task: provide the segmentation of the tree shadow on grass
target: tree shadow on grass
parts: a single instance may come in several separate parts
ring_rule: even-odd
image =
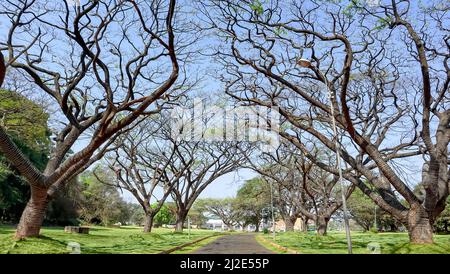
[[[14,234],[14,230],[0,230],[0,235],[13,234]]]
[[[37,237],[34,238],[36,239],[40,239],[48,241],[52,243],[59,244],[65,247],[67,246],[67,242],[62,240],[60,240],[50,237],[44,235],[40,235]],[[28,239],[24,239],[25,242]]]

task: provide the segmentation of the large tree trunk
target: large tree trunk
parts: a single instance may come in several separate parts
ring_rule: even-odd
[[[260,222],[257,222],[253,225],[255,225],[255,232],[259,232],[260,230],[259,231]]]
[[[0,88],[2,85],[5,77],[6,71],[6,67],[4,61],[4,57],[2,53],[0,51]]]
[[[152,229],[154,216],[153,214],[146,214],[145,218],[144,229],[144,233],[150,233]]]
[[[390,224],[390,231],[393,232],[397,232],[398,230],[398,228],[396,224]]]
[[[321,236],[325,236],[327,233],[327,228],[329,219],[324,217],[318,217],[316,221],[317,233],[317,234]]]
[[[432,224],[428,215],[424,208],[420,205],[412,205],[408,213],[408,230],[410,242],[414,244],[432,244],[433,242]]]
[[[309,232],[308,231],[308,223],[309,219],[305,217],[303,217],[301,218],[302,224],[301,231],[305,233]]]
[[[295,220],[298,218],[289,216],[284,219],[285,225],[285,230],[286,232],[290,231],[294,231]]]
[[[40,231],[45,215],[47,207],[49,200],[46,189],[40,188],[32,188],[31,193],[31,197],[26,206],[23,212],[18,225],[16,232],[15,237],[19,239],[29,237],[34,237],[39,236]]]
[[[185,221],[185,220],[187,216],[187,210],[181,210],[177,212],[176,217],[176,224],[175,231],[178,232],[183,232],[183,228]]]

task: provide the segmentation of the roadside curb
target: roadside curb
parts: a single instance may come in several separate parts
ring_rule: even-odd
[[[199,239],[195,240],[191,242],[186,243],[179,246],[174,247],[170,249],[162,251],[156,254],[169,254],[175,251],[181,250],[182,249],[191,245],[193,245],[197,243],[212,237],[221,236],[219,235],[208,235],[210,236],[203,237]]]
[[[258,238],[256,239],[267,244],[271,245],[273,247],[286,252],[290,254],[301,254],[301,253],[295,250],[287,248],[287,247],[282,246],[267,239],[260,235],[259,235],[255,237]]]

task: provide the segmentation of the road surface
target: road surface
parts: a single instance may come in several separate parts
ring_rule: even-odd
[[[235,235],[228,235],[221,237],[194,251],[193,254],[272,254],[275,253],[267,249],[258,243],[255,238],[256,234],[237,234]]]

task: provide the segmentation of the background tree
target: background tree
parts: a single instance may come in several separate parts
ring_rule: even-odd
[[[176,152],[174,159],[168,167],[169,171],[175,174],[183,174],[175,183],[172,192],[172,197],[177,206],[176,232],[182,231],[185,220],[189,211],[198,197],[204,190],[208,186],[215,180],[221,176],[234,171],[245,161],[245,156],[239,152],[246,150],[239,147],[240,143],[231,141],[219,142],[197,141],[192,142],[184,141],[177,141],[172,139],[172,144],[175,148]]]
[[[198,228],[202,228],[206,223],[208,220],[206,207],[205,209],[204,204],[204,200],[206,199],[197,199],[189,211],[188,216],[190,219],[192,225],[196,225]]]
[[[109,184],[126,190],[133,195],[137,202],[141,205],[145,215],[145,219],[144,232],[150,232],[153,224],[153,219],[173,190],[174,186],[181,176],[184,170],[180,170],[175,174],[167,167],[175,160],[176,148],[168,139],[171,131],[163,117],[157,116],[147,118],[143,121],[139,121],[136,125],[132,125],[133,129],[131,129],[117,139],[114,145],[117,149],[107,154],[107,160],[109,168],[115,172],[116,176],[115,182]]]
[[[48,157],[50,146],[50,131],[47,125],[48,116],[40,105],[24,97],[17,92],[0,89],[0,123],[15,144],[24,155],[39,169],[43,170],[48,161]],[[0,152],[0,210],[1,212],[0,221],[18,223],[21,214],[26,205],[30,192],[26,179],[20,176],[18,171],[15,167],[10,165],[4,155]]]
[[[103,182],[116,180],[114,175],[107,167],[97,168],[95,176],[92,171],[88,171],[80,175],[81,189],[81,199],[78,204],[80,217],[85,223],[94,224],[110,225],[120,221],[122,206],[124,202],[118,190],[114,187],[103,183]]]
[[[129,217],[129,224],[136,225],[140,225],[144,224],[145,216],[141,206],[137,204],[133,203],[128,203],[130,214],[128,217]]]
[[[358,189],[351,195],[348,201],[348,207],[349,213],[351,217],[364,231],[368,231],[375,227],[374,226],[375,211],[377,207],[370,198],[369,198],[363,193]]]
[[[442,232],[449,233],[450,225],[450,198],[447,198],[447,204],[446,209],[445,209],[437,220],[435,226],[435,230],[438,232]]]
[[[282,140],[281,144],[274,152],[270,153],[264,152],[258,159],[257,163],[252,162],[251,168],[263,176],[264,180],[272,184],[274,200],[277,206],[278,211],[285,221],[286,229],[292,231],[297,218],[301,217],[304,222],[304,230],[307,226],[307,220],[315,220],[318,235],[325,235],[327,232],[328,223],[335,212],[341,208],[342,202],[339,185],[337,185],[338,177],[321,169],[310,161],[289,142]],[[327,155],[324,151],[312,144],[310,145],[316,148],[312,149],[315,158],[320,158],[324,162],[330,163],[335,161],[333,155]],[[346,190],[345,197],[349,197],[354,189],[353,185]]]
[[[261,224],[262,218],[262,212],[264,208],[270,207],[270,188],[268,184],[262,179],[260,177],[245,181],[245,182],[239,189],[236,196],[236,202],[238,207],[242,210],[245,221],[245,223],[255,225],[255,231],[258,232]]]
[[[45,225],[55,225],[62,226],[73,225],[77,225],[80,223],[79,218],[79,202],[83,200],[82,194],[80,192],[81,188],[77,178],[72,178],[76,182],[72,182],[58,192],[55,196],[55,198],[50,201],[45,215],[44,222]]]
[[[234,229],[235,226],[240,225],[241,221],[245,218],[244,213],[236,199],[232,198],[216,199],[209,199],[202,199],[202,204],[205,209],[208,213],[221,219],[226,226],[230,229]]]
[[[356,189],[349,198],[348,203],[348,207],[351,218],[365,231],[375,229],[375,231],[386,230],[392,231],[394,232],[398,230],[399,223],[388,213],[384,211],[380,208],[368,197],[360,190]],[[375,228],[375,218],[377,223]]]
[[[175,205],[170,203],[165,203],[159,210],[155,216],[154,219],[154,223],[156,227],[159,227],[163,225],[167,225],[174,224],[176,219],[174,214],[175,210],[172,208],[175,208]],[[155,204],[152,206],[157,207],[158,205],[159,204]]]

